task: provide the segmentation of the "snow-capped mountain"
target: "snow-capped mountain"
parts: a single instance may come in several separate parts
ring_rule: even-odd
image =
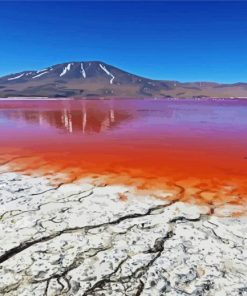
[[[112,84],[115,78],[114,73],[119,70],[113,67],[107,65],[101,62],[72,62],[52,66],[36,71],[26,71],[19,73],[12,74],[1,78],[0,81],[11,82],[23,82],[39,80],[56,79],[65,80],[65,81],[73,79],[82,79],[96,78],[94,77],[108,79],[110,84]],[[109,72],[112,71],[113,73]]]
[[[144,93],[150,88],[155,88],[155,82],[151,80],[128,73],[110,65],[97,61],[92,61],[90,62],[71,62],[52,66],[35,71],[25,71],[8,75],[0,78],[0,93],[2,97],[11,96],[53,96],[57,97],[80,96],[103,96],[116,95],[127,96],[131,95],[136,96],[138,92],[143,95],[149,96],[152,93]],[[168,84],[163,82],[163,87],[167,88]]]
[[[99,61],[90,61],[82,62],[70,62],[47,67],[39,70],[24,71],[19,73],[14,73],[0,78],[0,97],[32,96],[51,97],[104,97],[111,96],[140,98],[147,97],[206,97],[210,96],[217,97],[233,97],[240,96],[247,97],[247,84],[243,83],[228,85],[223,84],[199,82],[191,83],[181,83],[177,81],[162,81],[149,79],[132,74],[115,67]]]

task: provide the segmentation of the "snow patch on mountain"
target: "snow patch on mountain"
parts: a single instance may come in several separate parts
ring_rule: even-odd
[[[107,75],[112,77],[110,80],[110,84],[112,84],[115,77],[113,74],[108,71],[104,65],[100,64],[99,65],[100,67]]]
[[[36,71],[37,74],[43,72],[47,70],[47,69],[48,68]]]
[[[81,72],[83,77],[86,78],[86,73],[83,66],[83,63],[81,63]]]
[[[18,79],[24,76],[26,74],[24,73],[22,74],[21,74],[15,77],[9,78],[8,79],[9,81],[12,80]]]
[[[71,67],[73,64],[74,63],[70,63],[65,67],[60,75],[60,77],[61,77],[67,73],[69,70],[70,72]]]
[[[39,77],[43,75],[48,73],[50,71],[46,71],[44,72],[39,74],[32,77],[32,79],[38,78]]]

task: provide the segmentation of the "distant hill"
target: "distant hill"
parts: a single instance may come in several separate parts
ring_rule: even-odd
[[[69,97],[122,97],[145,98],[151,97],[164,98],[174,97],[181,98],[208,97],[217,97],[221,98],[234,97],[247,97],[247,83],[225,84],[206,82],[183,83],[176,81],[168,81],[154,80],[142,77],[129,73],[118,68],[99,61],[89,61],[87,62],[70,62],[51,66],[41,70],[35,70],[25,71],[8,75],[0,78],[0,98],[23,96],[26,97],[54,97],[58,98]]]

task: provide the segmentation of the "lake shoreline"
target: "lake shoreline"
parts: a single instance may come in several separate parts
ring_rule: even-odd
[[[0,98],[0,102],[3,101],[37,101],[41,100],[44,101],[64,101],[69,100],[73,101],[88,100],[88,101],[93,100],[156,100],[177,101],[243,101],[247,100],[247,97],[232,97],[226,98],[228,97],[222,98],[218,97],[196,98],[177,98],[173,97],[175,98],[153,97],[140,98],[134,97],[63,97],[59,98],[45,97],[8,97],[4,98]]]

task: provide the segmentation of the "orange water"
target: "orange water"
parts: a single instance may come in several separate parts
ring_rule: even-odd
[[[174,100],[169,101],[159,100],[113,100],[55,101],[0,101],[0,141],[1,163],[7,162],[13,170],[29,173],[38,172],[42,174],[54,174],[58,172],[64,172],[69,180],[73,180],[90,175],[96,179],[102,175],[107,183],[115,183],[134,184],[139,188],[148,190],[161,189],[171,190],[174,197],[185,201],[208,204],[214,207],[227,203],[241,205],[247,203],[247,187],[246,183],[247,171],[247,103],[243,100],[206,101]]]

